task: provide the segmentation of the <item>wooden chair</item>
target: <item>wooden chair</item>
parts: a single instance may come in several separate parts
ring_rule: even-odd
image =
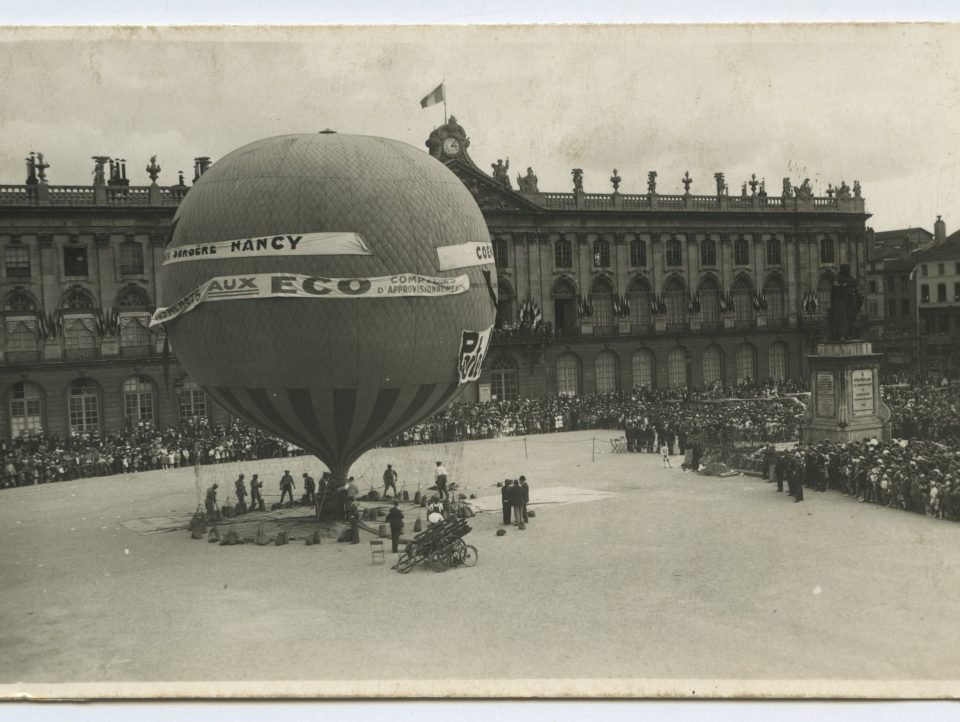
[[[626,440],[625,438],[620,438],[616,439],[609,439],[612,447],[613,453],[626,453],[627,449]]]
[[[370,545],[372,557],[372,563],[386,563],[385,551],[382,540],[371,540]]]

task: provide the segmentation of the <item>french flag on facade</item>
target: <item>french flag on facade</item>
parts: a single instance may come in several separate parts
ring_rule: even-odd
[[[423,98],[420,102],[422,108],[426,108],[441,102],[445,101],[444,88],[443,82]]]

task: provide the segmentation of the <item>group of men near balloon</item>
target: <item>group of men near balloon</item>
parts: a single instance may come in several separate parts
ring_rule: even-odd
[[[529,521],[528,508],[530,499],[530,490],[525,476],[521,475],[516,479],[505,479],[501,486],[503,522],[505,526],[513,524],[522,530]]]

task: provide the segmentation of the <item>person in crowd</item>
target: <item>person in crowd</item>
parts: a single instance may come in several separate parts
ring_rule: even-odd
[[[662,468],[673,468],[670,460],[670,450],[668,445],[665,440],[661,443],[660,450],[662,461]]]

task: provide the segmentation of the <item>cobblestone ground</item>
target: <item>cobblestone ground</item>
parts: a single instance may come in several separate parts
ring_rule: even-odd
[[[412,680],[441,680],[620,678],[759,680],[960,680],[960,525],[858,503],[835,493],[806,492],[807,501],[796,504],[755,477],[708,478],[663,467],[657,455],[609,454],[611,431],[574,433],[371,452],[354,467],[364,484],[392,460],[411,491],[414,470],[425,479],[434,459],[457,459],[450,472],[470,494],[490,495],[498,479],[527,475],[533,501],[549,486],[613,492],[599,500],[531,505],[538,513],[526,529],[497,537],[498,515],[478,514],[468,541],[480,549],[477,567],[436,573],[423,566],[404,576],[371,561],[367,534],[359,547],[341,544],[224,547],[190,539],[186,531],[146,532],[160,518],[181,526],[196,504],[194,475],[184,469],[1,491],[0,683],[118,682]],[[202,482],[230,487],[239,470],[259,473],[274,494],[282,469],[318,471],[317,461],[301,457],[204,469]],[[461,694],[496,690],[460,687]],[[407,509],[408,531],[418,512]]]

